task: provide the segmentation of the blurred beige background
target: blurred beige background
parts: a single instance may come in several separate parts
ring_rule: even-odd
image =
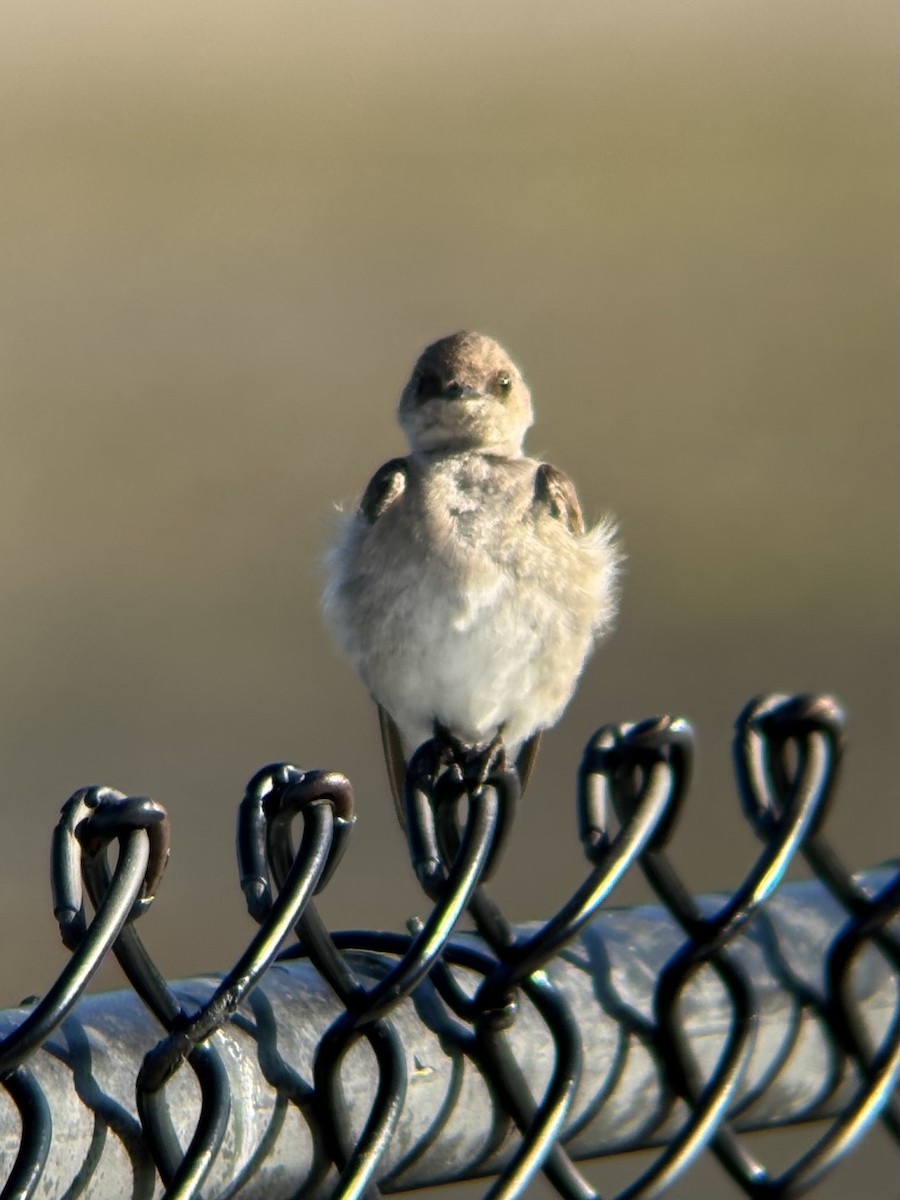
[[[65,959],[52,922],[46,871],[49,835],[61,802],[91,781],[151,794],[169,807],[175,839],[170,871],[143,934],[169,976],[228,966],[252,934],[233,869],[233,815],[247,777],[272,758],[345,771],[356,786],[360,817],[352,849],[321,905],[332,926],[396,927],[422,906],[387,799],[373,710],[355,676],[330,648],[319,619],[320,560],[340,501],[354,503],[374,467],[404,447],[392,410],[420,346],[464,325],[496,335],[525,367],[539,414],[528,447],[573,475],[589,513],[616,512],[629,558],[618,631],[593,659],[570,711],[546,744],[496,891],[516,918],[546,916],[580,879],[572,785],[582,744],[596,725],[669,711],[691,716],[700,734],[697,779],[676,852],[695,891],[734,887],[756,850],[738,815],[729,766],[730,723],[747,698],[762,690],[832,690],[850,711],[850,752],[831,832],[851,865],[869,865],[896,852],[898,671],[896,12],[886,3],[683,0],[415,4],[414,0],[121,4],[7,1],[0,15],[0,379],[0,584],[4,857],[3,1003],[44,990]],[[621,903],[647,897],[636,877],[617,893]]]

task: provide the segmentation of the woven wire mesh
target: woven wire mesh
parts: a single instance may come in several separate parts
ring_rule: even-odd
[[[762,845],[756,862],[728,896],[693,898],[667,851],[688,793],[693,736],[686,720],[666,718],[603,728],[589,741],[578,775],[579,832],[587,874],[552,918],[525,928],[512,928],[484,888],[514,818],[521,780],[502,755],[468,762],[428,742],[411,761],[404,787],[410,859],[431,909],[402,933],[328,933],[313,898],[340,877],[340,859],[355,822],[352,789],[343,775],[272,763],[252,777],[238,811],[240,885],[259,930],[226,975],[169,986],[140,941],[136,925],[161,883],[168,853],[168,820],[160,804],[105,788],[82,789],[66,803],[52,843],[53,908],[71,959],[44,997],[2,1017],[0,1139],[4,1196],[369,1196],[456,1179],[484,1177],[486,1197],[520,1196],[540,1173],[559,1196],[582,1199],[600,1194],[575,1164],[582,1159],[653,1148],[617,1197],[660,1195],[708,1152],[747,1196],[796,1196],[812,1189],[880,1121],[894,1143],[900,1142],[900,871],[893,865],[853,876],[822,833],[843,747],[843,716],[830,698],[767,696],[748,705],[736,723],[735,768],[742,810]],[[814,1136],[794,1161],[771,1168],[751,1149],[745,1132],[816,1121]],[[660,900],[654,909],[610,911],[604,904],[629,870],[642,870]],[[132,992],[85,998],[91,975],[110,952],[119,960]],[[811,867],[813,882],[776,889],[797,855]],[[466,913],[475,929],[459,932]]]

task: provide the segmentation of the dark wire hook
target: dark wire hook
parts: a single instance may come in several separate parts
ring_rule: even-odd
[[[751,1005],[748,986],[728,960],[715,957],[719,947],[712,924],[707,924],[664,855],[690,775],[693,737],[689,724],[681,719],[656,718],[633,725],[620,725],[612,741],[607,771],[610,798],[620,820],[624,822],[660,772],[673,796],[665,817],[639,856],[641,866],[654,888],[691,939],[664,968],[655,994],[656,1048],[671,1086],[680,1091],[693,1110],[679,1133],[646,1171],[616,1198],[623,1200],[657,1195],[682,1172],[711,1139],[742,1076],[751,1048]],[[691,1081],[690,1056],[674,1018],[679,992],[704,961],[711,961],[730,997],[735,1017],[712,1077],[701,1090]]]
[[[483,1056],[493,1061],[493,1077],[502,1079],[508,1109],[515,1114],[524,1139],[518,1153],[491,1194],[516,1196],[542,1165],[562,1195],[584,1197],[595,1193],[555,1144],[568,1111],[580,1071],[580,1051],[571,1016],[540,968],[577,935],[624,873],[680,800],[670,781],[655,778],[613,840],[608,832],[607,774],[614,764],[615,731],[607,727],[597,733],[587,746],[579,775],[579,808],[582,842],[595,870],[562,909],[534,934],[509,945],[510,933],[501,927],[498,911],[489,912],[485,896],[477,898],[480,931],[491,939],[500,958],[470,1006],[476,1013],[479,1046]],[[522,984],[551,1031],[556,1051],[553,1077],[537,1109],[514,1061],[505,1051],[499,1031],[515,1016],[514,992]],[[689,731],[672,723],[670,738],[689,737]]]
[[[20,1150],[2,1197],[28,1197],[38,1185],[49,1151],[52,1127],[49,1108],[37,1081],[20,1063],[36,1051],[67,1017],[127,920],[135,919],[150,903],[164,869],[168,850],[167,824],[164,811],[158,807],[143,822],[134,809],[131,825],[119,831],[120,853],[115,874],[90,926],[85,919],[79,866],[83,852],[82,839],[89,841],[103,824],[106,800],[119,795],[102,789],[83,789],[75,793],[63,807],[52,838],[51,881],[55,912],[64,944],[72,953],[67,965],[42,1000],[35,1005],[20,1026],[0,1042],[0,1078],[23,1117]]]
[[[100,912],[113,892],[129,840],[147,834],[146,882],[130,912],[131,919],[143,912],[151,901],[168,855],[167,817],[161,806],[146,797],[128,797],[109,788],[92,788],[72,797],[90,811],[88,819],[74,822],[81,847],[81,874],[95,911]],[[196,1196],[224,1138],[230,1107],[230,1088],[224,1067],[214,1049],[203,1045],[189,1058],[201,1088],[201,1113],[187,1153],[182,1153],[168,1113],[159,1097],[146,1097],[138,1075],[137,1106],[144,1131],[170,1200],[184,1200]],[[183,1009],[154,966],[131,923],[123,924],[112,948],[133,988],[165,1027],[171,1029],[184,1017]],[[68,931],[78,924],[70,915],[81,908],[80,890],[68,890],[74,879],[73,856],[67,852],[58,897]],[[122,846],[114,875],[109,869],[108,846],[117,838]]]
[[[659,772],[648,777],[645,786],[614,837],[610,837],[608,825],[608,773],[615,769],[615,751],[611,727],[606,726],[593,736],[586,749],[579,772],[578,806],[582,839],[586,855],[595,869],[558,913],[533,934],[516,943],[515,949],[496,970],[494,978],[484,990],[508,990],[517,986],[562,950],[595,915],[599,907],[645,848],[666,834],[676,818],[684,795],[683,781],[670,773]],[[668,735],[672,745],[689,738],[690,732],[684,721],[669,722]]]
[[[340,1065],[352,1045],[362,1036],[377,1028],[382,1030],[389,1013],[407,997],[432,969],[455,926],[489,858],[497,826],[498,808],[494,789],[486,786],[473,801],[465,837],[441,886],[442,894],[401,958],[384,978],[367,991],[355,994],[346,1014],[337,1020],[321,1041],[314,1068],[317,1095],[322,1097],[324,1107],[333,1111],[339,1100],[337,1089]],[[377,1102],[372,1117],[347,1164],[341,1186],[358,1190],[372,1175],[388,1142],[377,1139],[370,1127],[377,1111]],[[405,1089],[405,1061],[401,1061]]]
[[[609,836],[606,773],[613,767],[614,731],[606,726],[588,744],[580,772],[580,827],[583,847],[595,869],[563,908],[533,936],[503,950],[509,936],[498,924],[497,914],[488,913],[484,896],[478,898],[479,913],[473,908],[476,923],[497,951],[501,963],[482,987],[480,999],[488,1011],[497,1007],[501,997],[521,985],[544,1018],[556,1046],[556,1071],[540,1107],[527,1127],[523,1119],[534,1104],[522,1086],[517,1086],[516,1120],[524,1134],[521,1148],[505,1175],[497,1182],[497,1195],[516,1195],[541,1166],[557,1191],[566,1196],[586,1196],[595,1194],[557,1142],[573,1096],[582,1065],[568,1010],[549,986],[540,968],[580,931],[643,847],[647,845],[678,798],[670,786],[645,787],[633,813],[623,820],[615,840]],[[490,1027],[481,1026],[488,1038]]]
[[[486,990],[484,983],[470,1008],[475,1028],[475,1056],[488,1065],[488,1076],[500,1081],[506,1106],[521,1131],[523,1139],[513,1158],[488,1193],[492,1198],[517,1196],[542,1166],[555,1187],[565,1196],[586,1200],[595,1194],[555,1141],[572,1100],[581,1070],[579,1041],[571,1017],[545,977],[526,980],[524,988],[547,1025],[555,1044],[554,1072],[541,1104],[537,1108],[503,1036],[514,1022],[517,1009],[516,989],[499,986]],[[483,771],[467,779],[465,770],[450,770],[436,784],[432,812],[439,861],[446,861],[459,853],[459,848],[470,827],[468,819],[460,830],[457,799],[465,793],[469,803],[470,820],[473,806],[488,787],[498,793],[500,818],[488,861],[492,867],[496,862],[510,826],[520,787],[515,769],[507,767],[501,754],[496,757],[486,775]],[[511,928],[480,885],[486,873],[482,873],[467,905],[478,929],[502,964],[515,955],[515,937]],[[454,1002],[450,972],[440,971],[435,985]],[[490,980],[496,967],[489,971]]]
[[[703,915],[667,861],[648,854],[644,866],[652,885],[691,939],[661,973],[655,1004],[670,1075],[678,1091],[695,1106],[695,1115],[708,1111],[705,1126],[715,1152],[734,1179],[752,1194],[765,1186],[767,1172],[723,1121],[726,1107],[743,1073],[752,1031],[748,983],[723,951],[739,930],[745,926],[777,887],[791,858],[820,821],[831,792],[830,759],[807,721],[790,727],[797,740],[795,768],[789,772],[785,763],[786,741],[779,742],[777,759],[783,766],[784,804],[773,803],[770,796],[747,792],[747,782],[774,760],[764,741],[758,743],[756,735],[767,726],[773,705],[749,706],[739,719],[736,743],[736,769],[744,807],[766,826],[764,849],[741,885],[716,913]],[[717,971],[732,1000],[734,1014],[729,1039],[713,1077],[701,1087],[676,1015],[679,993],[700,966],[707,962]],[[680,1138],[671,1164],[673,1169],[682,1170]]]
[[[427,743],[414,758],[415,765],[407,775],[407,810],[413,862],[427,892],[435,899],[434,907],[393,969],[367,992],[359,988],[347,996],[347,1013],[338,1019],[322,1039],[314,1068],[316,1094],[326,1112],[339,1110],[338,1084],[341,1061],[355,1041],[379,1029],[378,1041],[372,1044],[377,1055],[386,1057],[392,1043],[383,1042],[388,1029],[382,1024],[390,1013],[431,971],[476,886],[496,852],[498,830],[503,829],[493,775],[489,774],[469,798],[468,818],[463,838],[447,859],[430,850],[437,847],[433,804],[454,809],[464,793],[461,772],[441,770],[438,747]],[[349,1157],[339,1146],[332,1147],[333,1158],[345,1162],[339,1195],[356,1195],[368,1184],[387,1145],[388,1117],[379,1120],[379,1102],[388,1111],[389,1096],[382,1073],[378,1095],[365,1129]],[[390,1121],[396,1122],[403,1099],[395,1095]],[[308,944],[309,930],[300,931]]]
[[[72,1009],[126,922],[139,911],[141,898],[148,902],[148,891],[154,884],[149,828],[165,824],[165,812],[155,805],[146,829],[133,822],[119,831],[120,853],[114,874],[89,926],[85,920],[78,872],[72,869],[83,852],[83,842],[92,842],[107,805],[117,801],[121,794],[106,789],[91,788],[77,791],[63,807],[61,817],[54,833],[51,870],[55,910],[59,915],[62,938],[73,953],[65,968],[43,998],[32,1009],[19,1027],[0,1042],[0,1080],[8,1076],[45,1042]]]
[[[776,829],[779,818],[799,785],[805,771],[811,736],[815,734],[816,750],[828,760],[820,767],[819,796],[814,823],[805,832],[806,843],[819,830],[835,796],[835,785],[843,751],[845,716],[836,701],[827,696],[785,695],[773,693],[756,698],[748,703],[738,718],[733,746],[733,759],[742,807],[758,837],[763,841]],[[789,745],[795,747],[798,756],[792,770],[786,758]]]
[[[156,994],[157,1005],[167,1012],[169,1035],[147,1055],[138,1079],[139,1108],[170,1179],[171,1194],[190,1196],[201,1186],[221,1142],[228,1116],[221,1099],[228,1094],[228,1081],[218,1056],[207,1039],[226,1022],[273,962],[281,943],[328,872],[335,868],[354,820],[351,790],[343,777],[303,772],[285,765],[261,770],[249,783],[239,812],[238,849],[242,881],[251,913],[263,926],[206,1003],[191,1017],[173,1011],[162,994]],[[171,1124],[161,1093],[164,1085],[185,1059],[194,1067],[203,1091],[218,1103],[205,1105],[188,1154],[180,1157],[173,1139]],[[267,817],[286,807],[290,816],[301,813],[305,824],[302,843],[280,886],[277,899],[272,899],[264,853]],[[339,798],[321,793],[323,778],[327,789]],[[311,782],[319,791],[307,795]]]
[[[624,759],[620,754],[620,731],[610,726],[602,727],[587,745],[579,774],[579,827],[585,853],[594,866],[591,875],[555,917],[530,938],[520,944],[499,968],[489,987],[503,987],[504,976],[510,985],[521,982],[577,935],[628,868],[644,850],[664,839],[676,820],[685,792],[692,733],[686,722],[667,718],[647,724],[644,740],[647,744],[652,730],[657,752],[663,747],[670,761],[681,761],[684,769],[676,771],[655,766],[647,768],[629,813],[620,812],[620,829],[613,839],[608,828],[612,779],[619,772],[634,773],[637,763],[633,752]],[[556,1031],[565,1031],[565,1024],[557,1024]]]
[[[257,888],[248,900],[260,912],[265,908],[265,916],[259,918],[262,927],[232,969],[224,976],[210,998],[188,1020],[183,1020],[146,1056],[140,1078],[142,1089],[149,1094],[158,1092],[192,1051],[230,1018],[277,956],[280,947],[342,847],[337,849],[334,834],[337,824],[353,825],[352,794],[342,796],[338,805],[320,794],[321,786],[312,793],[302,790],[319,771],[308,776],[291,768],[283,768],[280,777],[286,788],[271,787],[271,773],[258,773],[250,783],[241,808],[238,841],[239,849],[258,839],[256,828],[244,828],[259,821],[257,815],[275,799],[279,805],[277,816],[303,814],[304,838],[274,902],[268,890],[261,894]],[[242,868],[242,879],[249,873]],[[335,819],[334,808],[341,814]]]
[[[823,745],[827,760],[827,778],[823,785],[825,805],[832,800],[844,750],[846,718],[837,702],[829,696],[801,695],[790,697],[772,695],[757,699],[746,709],[759,724],[758,736],[765,753],[762,764],[749,774],[748,787],[750,818],[759,837],[766,837],[766,824],[753,810],[776,810],[785,806],[794,785],[784,761],[784,749],[790,738],[814,732]],[[863,921],[869,915],[872,899],[842,862],[831,845],[820,833],[821,817],[808,832],[803,845],[803,853],[816,875],[849,914]],[[875,923],[873,938],[889,957],[900,953],[900,937],[893,928]]]
[[[355,820],[352,792],[348,781],[342,775],[317,771],[304,773],[286,764],[273,764],[257,773],[248,786],[239,826],[238,847],[243,885],[251,912],[260,920],[283,903],[306,852],[303,845],[295,856],[291,838],[291,821],[302,811],[305,822],[326,808],[332,815],[333,841],[313,890],[318,891],[335,870]],[[395,1031],[384,1022],[366,1032],[378,1066],[378,1088],[366,1126],[349,1157],[343,1149],[350,1140],[340,1096],[332,1097],[331,1105],[323,1101],[318,1083],[313,1097],[329,1156],[339,1167],[344,1166],[337,1194],[355,1197],[367,1188],[397,1124],[405,1092],[405,1056]],[[364,991],[336,948],[308,896],[296,909],[294,923],[304,950],[346,1007]],[[272,902],[273,889],[279,898]]]
[[[900,1070],[900,1008],[896,1009],[890,1027],[875,1054],[868,1052],[854,1016],[854,1007],[847,994],[852,962],[863,947],[874,943],[896,968],[900,965],[900,940],[886,925],[900,908],[900,876],[896,876],[876,897],[870,897],[856,884],[820,833],[823,809],[832,800],[843,747],[844,717],[837,703],[828,696],[796,696],[768,695],[750,703],[741,715],[736,742],[737,774],[746,793],[745,809],[760,839],[771,838],[773,825],[797,802],[809,774],[820,797],[819,810],[802,835],[802,849],[817,873],[851,913],[845,930],[834,941],[826,966],[827,1002],[818,1008],[836,1045],[855,1060],[863,1080],[853,1100],[818,1140],[799,1159],[775,1176],[743,1151],[738,1164],[727,1164],[751,1196],[797,1196],[809,1189],[846,1154],[851,1144],[867,1130],[876,1115],[882,1115],[896,1136],[897,1116],[890,1108]],[[796,763],[792,771],[786,761],[787,746],[796,744]]]

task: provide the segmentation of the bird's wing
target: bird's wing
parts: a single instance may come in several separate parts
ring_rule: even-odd
[[[382,465],[370,481],[360,502],[358,514],[371,525],[381,518],[402,496],[406,488],[408,473],[408,464],[404,458],[395,458]],[[382,706],[377,705],[379,724],[389,784],[399,822],[405,828],[404,790],[406,771],[406,764],[398,729],[390,714]]]
[[[534,501],[547,507],[551,515],[560,521],[574,534],[585,534],[585,525],[583,515],[573,484],[565,474],[549,464],[543,463],[537,468],[534,484]]]
[[[406,829],[404,794],[406,771],[406,764],[398,729],[390,714],[382,706],[377,705],[379,724],[388,778],[395,809],[401,828]]]
[[[382,465],[370,481],[360,502],[359,513],[370,524],[374,524],[402,495],[406,487],[408,472],[408,464],[405,458],[395,458]]]

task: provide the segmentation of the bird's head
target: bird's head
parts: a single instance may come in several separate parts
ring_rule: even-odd
[[[445,337],[428,346],[421,354],[403,391],[398,410],[399,421],[414,452],[471,450],[509,456],[519,455],[523,439],[533,420],[530,391],[515,363],[496,341],[478,333],[462,331]]]

